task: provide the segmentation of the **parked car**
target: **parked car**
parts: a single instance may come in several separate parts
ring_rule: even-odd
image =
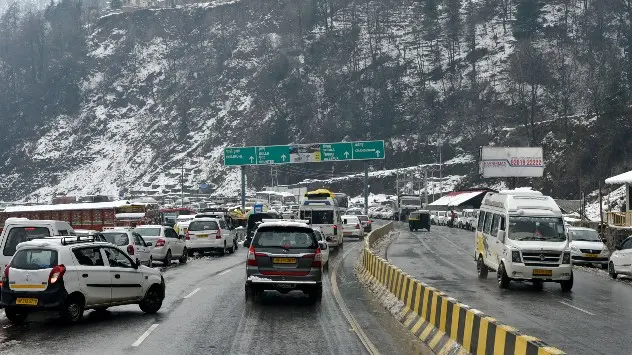
[[[322,299],[322,275],[323,271],[322,250],[326,245],[319,243],[316,235],[311,227],[304,223],[283,221],[277,222],[266,222],[259,225],[251,242],[247,256],[246,271],[245,298],[247,302],[255,300],[266,290],[275,290],[285,294],[295,290],[299,290],[307,294],[312,301],[317,302]]]
[[[178,260],[181,265],[187,262],[188,253],[186,247],[185,236],[177,234],[173,228],[159,225],[143,225],[136,228],[135,231],[147,242],[151,244],[151,256],[153,262],[158,261],[162,262],[164,266],[169,266],[172,260]]]
[[[567,230],[571,238],[570,247],[573,264],[578,265],[598,265],[603,269],[608,268],[610,253],[607,247],[601,240],[597,231],[589,228],[575,227],[568,227]]]
[[[135,259],[137,263],[151,267],[153,267],[153,259],[151,255],[151,244],[145,241],[141,235],[129,228],[115,228],[111,229],[106,229],[102,232],[98,233],[95,238],[115,245],[125,250],[132,259]]]
[[[230,231],[225,221],[221,219],[204,217],[202,218],[196,218],[191,221],[186,236],[186,245],[189,256],[193,256],[194,252],[217,251],[224,256],[227,251],[232,254],[237,250],[237,242],[234,236]]]
[[[12,324],[22,324],[29,314],[42,311],[57,311],[64,322],[74,323],[80,321],[85,309],[104,310],[111,306],[130,304],[138,304],[144,313],[155,313],[160,309],[165,296],[165,284],[164,279],[158,270],[142,266],[136,262],[123,250],[109,243],[101,242],[94,242],[92,238],[83,238],[82,237],[55,237],[21,243],[10,263],[3,273],[3,281],[0,291],[0,305],[5,308],[5,315]],[[138,287],[120,287],[132,284]]]
[[[364,239],[364,230],[358,216],[342,215],[342,225],[343,237],[356,237],[360,239]]]
[[[346,211],[346,215],[356,215],[356,216],[360,215],[364,215],[364,212],[359,208],[351,208]]]
[[[447,225],[448,217],[448,212],[446,211],[436,211],[436,224],[440,226],[444,226]]]

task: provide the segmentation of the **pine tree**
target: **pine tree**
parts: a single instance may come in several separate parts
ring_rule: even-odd
[[[516,39],[521,39],[532,38],[538,34],[542,27],[542,9],[544,5],[540,0],[517,0],[515,20],[513,26],[513,34]]]
[[[114,9],[121,9],[123,5],[123,1],[121,0],[111,0],[110,3],[111,8]]]

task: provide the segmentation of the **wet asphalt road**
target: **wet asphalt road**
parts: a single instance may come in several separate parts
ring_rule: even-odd
[[[546,283],[544,291],[535,291],[529,283],[511,283],[510,290],[500,290],[496,283],[496,272],[490,272],[487,280],[478,280],[474,258],[474,232],[435,226],[428,232],[409,232],[406,225],[398,222],[395,227],[400,234],[387,250],[387,257],[391,262],[416,278],[456,298],[463,303],[480,310],[504,323],[517,328],[527,335],[535,336],[571,354],[609,354],[632,354],[632,340],[629,336],[632,325],[632,285],[627,282],[615,281],[608,278],[605,272],[580,268],[574,269],[574,286],[571,293],[563,294],[558,283]]]
[[[340,251],[331,250],[329,270],[323,283],[324,293],[322,303],[313,305],[300,292],[283,295],[276,293],[266,293],[258,304],[247,304],[244,299],[244,264],[247,250],[241,247],[234,255],[198,258],[185,265],[175,265],[163,271],[167,285],[167,294],[161,310],[155,315],[144,315],[136,305],[113,307],[103,316],[86,310],[84,319],[79,325],[62,326],[54,314],[30,316],[25,325],[12,327],[4,317],[0,317],[0,352],[8,354],[181,354],[367,354],[367,350],[351,327],[333,296],[330,277],[334,265],[342,261],[336,278],[340,295],[360,326],[382,354],[408,354],[419,353],[418,345],[373,298],[372,294],[361,288],[354,274],[353,267],[363,244],[351,238]],[[151,327],[152,331],[138,346],[132,346]]]

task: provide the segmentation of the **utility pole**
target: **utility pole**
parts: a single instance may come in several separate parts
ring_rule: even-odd
[[[245,194],[246,188],[245,190],[246,183],[245,178],[246,180],[245,166],[241,166],[241,208],[244,213],[245,213],[245,204],[246,198]]]
[[[368,184],[368,164],[365,160],[364,165],[364,202],[365,206],[364,210],[365,214],[368,214],[368,195],[369,191]]]
[[[427,208],[428,204],[428,174],[427,169],[424,168],[424,200],[426,208]]]
[[[182,163],[181,168],[181,207],[185,206],[184,205],[184,199],[183,201],[184,195],[183,189],[184,181],[184,167]]]
[[[603,212],[602,201],[603,197],[602,194],[602,190],[601,179],[599,179],[599,208],[600,220],[600,224],[598,229],[600,236],[602,233],[602,229],[604,221],[603,218]]]
[[[443,142],[440,142],[439,145],[439,194],[441,198],[442,196],[443,189],[442,184],[442,148]]]

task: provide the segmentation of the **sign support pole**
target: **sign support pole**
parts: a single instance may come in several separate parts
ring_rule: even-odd
[[[368,189],[369,191],[368,184],[368,166],[367,162],[364,162],[364,203],[365,207],[364,209],[365,214],[368,214]]]
[[[245,166],[242,165],[241,168],[241,208],[243,212],[245,212],[246,192],[246,183],[245,179],[246,177],[245,170]]]

